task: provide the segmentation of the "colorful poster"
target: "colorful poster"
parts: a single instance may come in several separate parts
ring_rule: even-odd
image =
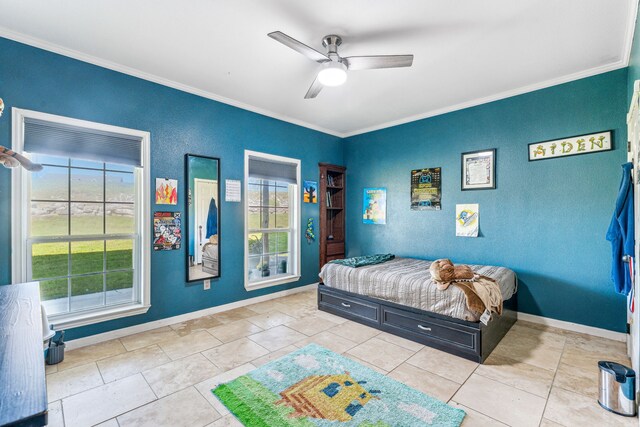
[[[368,224],[386,224],[386,188],[364,188],[363,195],[363,223]]]
[[[304,195],[303,199],[304,203],[317,203],[317,190],[318,186],[316,181],[307,181],[305,180],[303,185],[304,189]]]
[[[456,204],[456,236],[463,237],[477,237],[479,229],[479,204]]]
[[[153,242],[153,247],[154,251],[163,250],[173,250],[181,248],[181,212],[154,212],[153,229],[154,233]]]
[[[177,205],[177,187],[178,183],[176,179],[156,178],[156,190],[155,203],[160,204]]]
[[[411,210],[441,210],[441,167],[436,168],[429,168],[414,170],[411,171]]]

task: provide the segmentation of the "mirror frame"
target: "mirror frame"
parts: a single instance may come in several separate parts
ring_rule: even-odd
[[[185,153],[185,173],[186,177],[185,192],[186,221],[184,222],[185,226],[186,244],[185,256],[186,276],[186,283],[203,282],[204,280],[217,279],[221,277],[221,205],[220,201],[221,195],[220,189],[221,187],[220,183],[221,179],[220,170],[220,159],[221,158],[190,153]],[[190,231],[189,216],[191,209],[189,202],[189,191],[191,175],[189,165],[189,157],[194,157],[208,159],[217,161],[217,178],[218,206],[218,275],[214,276],[212,275],[206,278],[190,279],[189,274],[190,261],[189,258],[190,236],[189,231]]]

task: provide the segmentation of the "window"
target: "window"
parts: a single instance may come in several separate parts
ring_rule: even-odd
[[[44,167],[41,171],[28,172],[21,168],[13,169],[13,282],[39,281],[42,301],[51,322],[58,327],[72,327],[145,312],[149,306],[149,208],[148,133],[18,109],[14,113],[14,147]]]
[[[249,151],[245,151],[245,287],[250,290],[271,286],[298,280],[300,268],[300,245],[299,226],[300,222],[299,201],[300,160]]]

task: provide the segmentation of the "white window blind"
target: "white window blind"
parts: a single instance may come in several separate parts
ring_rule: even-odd
[[[68,124],[51,122],[33,118],[24,118],[24,150],[28,152],[111,163],[125,164],[137,167],[142,166],[141,155],[141,138],[134,136],[76,126]]]
[[[253,178],[276,181],[291,184],[297,184],[297,167],[295,163],[266,160],[250,156],[249,159],[249,176]]]

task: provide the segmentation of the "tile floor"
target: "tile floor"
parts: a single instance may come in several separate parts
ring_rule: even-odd
[[[480,365],[421,345],[317,310],[315,292],[308,291],[87,347],[68,352],[63,363],[47,367],[47,384],[50,403],[50,426],[163,426],[216,427],[240,425],[209,391],[218,384],[228,381],[311,342],[317,343],[428,394],[465,410],[467,414],[463,426],[637,426],[639,420],[620,417],[604,411],[597,404],[597,360],[607,359],[629,364],[623,343],[545,327],[520,321],[511,330],[484,364]]]

